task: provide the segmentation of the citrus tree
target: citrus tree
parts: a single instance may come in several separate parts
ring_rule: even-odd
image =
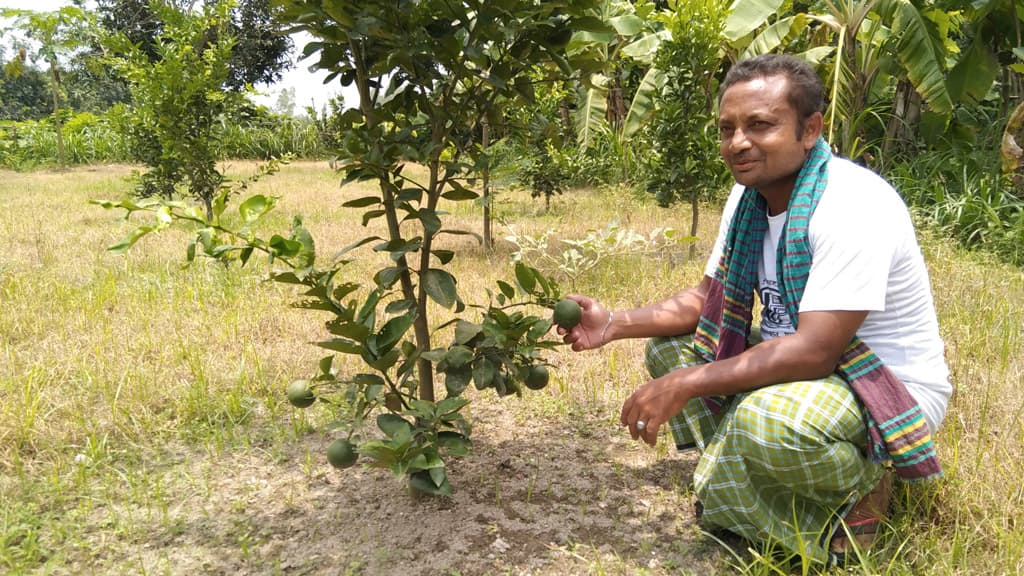
[[[234,39],[230,33],[232,1],[226,0],[206,5],[198,12],[176,7],[171,3],[153,2],[151,6],[163,24],[153,41],[156,56],[152,58],[144,45],[133,41],[124,31],[111,34],[102,41],[108,53],[107,62],[128,84],[132,100],[125,129],[137,159],[149,167],[149,171],[139,177],[137,191],[140,196],[173,198],[181,187],[205,205],[207,218],[213,220],[213,201],[225,179],[215,164],[221,159],[218,144],[223,125],[220,120],[240,102],[241,94],[225,89],[231,73],[230,64]]]
[[[376,182],[376,192],[344,204],[362,212],[362,223],[384,219],[386,235],[370,235],[341,250],[333,259],[318,259],[314,240],[297,217],[290,232],[262,240],[251,230],[274,205],[275,199],[255,194],[237,205],[243,227],[232,230],[222,218],[230,190],[221,189],[209,219],[181,202],[105,202],[105,206],[152,214],[154,222],[140,227],[115,248],[124,250],[144,235],[175,222],[186,222],[197,229],[188,257],[199,254],[246,263],[254,252],[263,252],[285,269],[273,273],[273,279],[305,288],[297,306],[330,313],[327,338],[317,344],[333,353],[321,359],[314,375],[288,385],[288,400],[301,408],[322,400],[338,407],[339,419],[333,426],[344,433],[327,449],[330,462],[339,467],[351,466],[359,455],[408,479],[411,489],[432,494],[451,493],[444,458],[468,453],[471,427],[460,411],[469,403],[463,394],[469,385],[505,396],[544,387],[550,379],[541,354],[557,344],[546,337],[552,322],[548,314],[530,314],[531,305],[554,307],[559,288],[538,271],[520,262],[514,269],[514,282],[499,281],[486,302],[466,305],[449,265],[456,254],[435,244],[440,235],[472,233],[445,227],[442,202],[476,200],[473,176],[489,164],[475,129],[484,120],[500,125],[500,102],[532,99],[538,68],[554,66],[567,75],[574,69],[562,51],[575,17],[589,7],[589,0],[535,2],[528,0],[453,1],[449,0],[343,1],[283,0],[283,17],[316,38],[305,50],[332,79],[357,88],[358,104],[339,113],[341,141],[336,164],[347,182],[360,180]],[[388,254],[390,265],[380,268],[365,287],[345,273],[345,267],[361,249]],[[352,375],[335,369],[334,353],[358,356],[364,369]],[[433,323],[429,316],[432,305],[453,311],[454,319]],[[410,162],[425,166],[427,177],[418,180],[404,171]],[[364,434],[363,423],[374,416],[379,433]]]

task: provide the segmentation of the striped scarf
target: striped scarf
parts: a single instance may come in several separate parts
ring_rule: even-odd
[[[869,440],[869,455],[874,462],[892,461],[896,473],[905,480],[918,480],[940,475],[941,471],[930,432],[919,406],[902,383],[856,335],[841,357],[836,371],[850,386],[864,407]],[[728,232],[722,257],[715,273],[694,338],[695,351],[706,361],[725,359],[745,351],[752,319],[753,301],[764,237],[768,227],[766,201],[755,189],[747,187],[738,205]],[[808,238],[808,223],[826,186],[831,152],[824,139],[819,139],[802,167],[789,202],[786,223],[776,254],[779,286],[786,309],[795,328],[798,322],[799,306],[807,281],[812,259]],[[712,411],[719,412],[728,400],[717,396],[704,399]]]

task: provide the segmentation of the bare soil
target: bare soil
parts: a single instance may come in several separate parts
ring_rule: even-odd
[[[279,449],[246,448],[206,454],[193,450],[153,457],[159,485],[170,505],[164,508],[115,502],[95,509],[85,529],[89,541],[68,566],[70,573],[471,575],[494,574],[725,574],[729,552],[697,527],[689,484],[696,457],[653,449],[632,441],[604,409],[555,415],[530,402],[512,398],[499,402],[473,402],[474,444],[472,455],[449,463],[453,497],[411,497],[402,482],[386,471],[357,466],[343,471],[331,469],[323,455],[329,438],[317,431]],[[121,529],[124,537],[110,538]]]

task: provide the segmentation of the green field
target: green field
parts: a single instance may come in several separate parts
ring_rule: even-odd
[[[777,574],[784,566],[734,543],[732,551],[694,525],[687,485],[693,457],[638,446],[616,424],[620,403],[642,381],[642,342],[618,342],[597,353],[554,353],[553,385],[541,392],[497,401],[492,392],[474,394],[474,454],[450,466],[455,495],[450,499],[411,500],[393,477],[373,469],[332,470],[325,461],[327,410],[295,411],[283,398],[288,381],[312,374],[323,351],[308,344],[321,337],[323,316],[287,307],[295,295],[287,286],[264,282],[268,268],[255,259],[244,270],[203,260],[184,268],[186,235],[172,230],[144,239],[124,257],[104,252],[133,226],[88,200],[121,198],[130,191],[131,167],[114,166],[0,176],[0,572],[52,574],[379,574],[641,574]],[[865,574],[1017,574],[1024,567],[1024,357],[1024,272],[953,248],[953,243],[921,231],[956,392],[937,442],[947,475],[934,486],[901,487],[891,528],[860,570]],[[662,209],[626,190],[586,189],[556,197],[549,212],[525,192],[504,192],[497,203],[499,239],[511,224],[521,233],[578,238],[613,221],[644,234],[660,226],[687,227],[689,208]],[[339,177],[322,164],[297,163],[258,183],[252,191],[282,197],[270,225],[285,231],[293,213],[301,213],[325,255],[373,232],[360,226],[359,211],[340,208],[360,190],[338,187]],[[615,308],[635,306],[667,295],[699,278],[718,214],[708,208],[698,243],[698,262],[685,262],[685,245],[667,254],[611,258],[581,277],[574,288]],[[501,240],[489,255],[468,236],[446,236],[462,297],[483,302],[486,289],[512,274],[509,243]],[[481,216],[471,203],[446,206],[454,226],[479,231]],[[369,251],[347,268],[353,280],[368,281],[381,262]],[[255,166],[240,162],[228,167],[229,176],[246,176]]]

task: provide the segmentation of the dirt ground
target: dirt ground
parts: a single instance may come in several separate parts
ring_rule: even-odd
[[[316,431],[279,451],[252,448],[225,454],[179,453],[152,464],[163,469],[161,487],[171,504],[159,510],[134,504],[99,506],[92,515],[87,556],[71,562],[68,573],[475,575],[490,574],[726,574],[728,551],[697,527],[688,488],[696,457],[651,449],[632,441],[606,411],[549,415],[522,401],[508,399],[502,402],[473,402],[473,454],[449,464],[453,497],[412,497],[388,471],[355,467],[341,471],[330,468],[323,456],[328,438]],[[118,526],[130,525],[126,537],[112,538],[111,517]]]

